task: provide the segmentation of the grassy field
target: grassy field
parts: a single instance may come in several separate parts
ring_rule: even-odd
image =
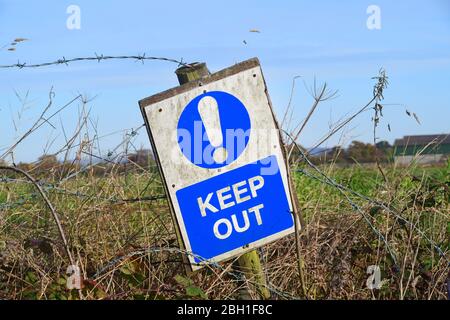
[[[245,283],[236,280],[231,260],[186,276],[166,200],[159,197],[165,193],[156,170],[135,169],[127,173],[112,170],[101,177],[87,171],[65,181],[58,173],[49,170],[39,178],[60,218],[71,250],[80,267],[85,280],[81,291],[66,289],[68,260],[51,214],[32,184],[26,183],[23,177],[2,172],[0,187],[0,298],[17,299],[169,299],[189,298],[196,299],[236,298],[239,290]],[[300,238],[300,254],[306,292],[302,290],[297,265],[298,257],[294,234],[259,249],[262,262],[273,299],[446,299],[447,292],[450,222],[450,163],[446,166],[427,168],[413,167],[407,168],[385,167],[386,182],[377,168],[355,165],[341,169],[333,164],[319,166],[330,181],[312,167],[304,165],[292,168],[302,214],[306,222]],[[381,273],[381,289],[367,289],[367,268],[372,265],[380,266]],[[252,279],[247,279],[248,284],[252,286]]]

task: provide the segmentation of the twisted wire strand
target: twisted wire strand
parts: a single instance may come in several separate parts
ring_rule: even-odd
[[[20,69],[27,68],[34,68],[50,66],[55,65],[61,65],[63,64],[67,66],[71,63],[81,61],[96,61],[99,63],[105,60],[133,60],[136,62],[144,62],[149,60],[170,62],[175,63],[179,66],[177,67],[183,66],[188,68],[192,68],[192,65],[184,62],[182,58],[179,60],[171,58],[151,56],[146,56],[145,52],[141,55],[123,55],[115,56],[99,54],[95,53],[95,56],[83,57],[70,58],[68,59],[64,57],[53,61],[40,63],[30,64],[23,62],[18,61],[17,63],[6,65],[0,65],[0,69],[9,69],[16,68]]]

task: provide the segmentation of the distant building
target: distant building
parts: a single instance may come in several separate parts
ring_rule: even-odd
[[[421,135],[405,136],[400,139],[396,139],[394,143],[394,155],[395,163],[400,164],[409,164],[413,161],[420,164],[426,164],[442,162],[450,156],[450,134],[442,134],[438,135]]]

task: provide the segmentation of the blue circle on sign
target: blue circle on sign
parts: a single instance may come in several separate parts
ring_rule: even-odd
[[[249,140],[251,124],[249,115],[246,108],[242,102],[233,95],[222,91],[211,91],[200,95],[191,100],[187,105],[181,114],[177,128],[178,144],[185,157],[194,164],[203,168],[219,168],[228,165],[237,159],[245,149]]]

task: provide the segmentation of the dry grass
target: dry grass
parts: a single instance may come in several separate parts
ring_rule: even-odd
[[[102,178],[87,173],[54,188],[48,187],[47,192],[61,219],[71,249],[85,279],[82,297],[86,299],[169,299],[185,297],[196,298],[236,298],[240,284],[232,270],[232,260],[190,275],[190,280],[185,277],[181,253],[177,252],[177,243],[166,200],[126,202],[115,199],[138,198],[144,196],[161,195],[162,189],[159,179],[152,170],[123,173],[112,170]],[[371,218],[375,226],[386,238],[397,258],[397,265],[392,261],[385,247],[361,217],[337,190],[298,173],[296,181],[302,212],[308,224],[301,237],[301,253],[304,258],[307,297],[303,296],[298,277],[294,236],[290,236],[260,249],[263,265],[274,298],[343,299],[446,299],[445,283],[448,270],[446,259],[439,256],[422,235],[400,221],[393,215],[364,201],[355,199],[358,204]],[[0,211],[0,297],[12,299],[51,299],[80,298],[76,290],[66,290],[66,272],[69,262],[51,215],[37,195],[14,207],[4,208]],[[337,169],[330,165],[322,169],[329,175],[378,200],[401,209],[401,215],[443,248],[448,251],[449,206],[447,189],[433,186],[427,177],[436,173],[445,173],[446,168],[438,168],[433,171],[416,169],[424,175],[418,180],[412,169],[388,169],[387,174],[389,183],[385,183],[376,169]],[[1,183],[0,192],[4,203],[13,203],[34,192],[32,184],[14,182]],[[383,287],[379,290],[369,290],[366,286],[368,265],[380,265],[382,272]],[[61,177],[56,174],[46,177],[46,181],[57,183]]]
[[[25,131],[0,158],[13,157],[15,147],[60,112],[76,101],[80,102],[78,125],[71,136],[63,130],[66,143],[53,154],[67,161],[62,165],[50,165],[44,161],[29,165],[24,169],[40,183],[57,212],[71,253],[81,269],[84,288],[79,291],[66,289],[67,269],[70,263],[57,226],[50,212],[33,185],[14,173],[0,171],[0,298],[13,299],[172,299],[185,298],[234,299],[246,282],[252,287],[252,278],[243,282],[232,268],[234,261],[227,261],[186,276],[182,256],[185,252],[180,252],[166,201],[161,181],[155,167],[134,163],[123,165],[139,128],[126,133],[124,138],[113,151],[124,150],[106,155],[94,154],[101,137],[89,116],[88,99],[80,95],[51,114],[47,114],[54,94],[50,90],[48,106],[30,130]],[[381,170],[379,163],[371,168],[355,165],[345,169],[337,168],[333,162],[316,168],[349,190],[318,181],[326,178],[304,161],[291,161],[300,208],[306,224],[300,238],[300,252],[297,252],[294,234],[259,249],[264,270],[274,299],[445,299],[449,266],[448,261],[450,222],[450,162],[447,167],[425,168],[387,166]],[[319,103],[336,95],[325,86],[317,87],[310,90],[314,101],[305,121],[292,126],[290,106],[285,116],[288,136],[298,137]],[[371,103],[380,101],[385,84],[385,74],[377,78],[373,98],[353,115],[340,121],[319,141],[318,146],[343,128],[358,115],[371,109]],[[378,265],[382,272],[383,286],[379,289],[369,290],[366,285],[369,265]],[[297,266],[299,253],[303,260],[306,295],[302,289]],[[100,159],[107,171],[91,164]],[[295,149],[291,143],[289,154]]]

